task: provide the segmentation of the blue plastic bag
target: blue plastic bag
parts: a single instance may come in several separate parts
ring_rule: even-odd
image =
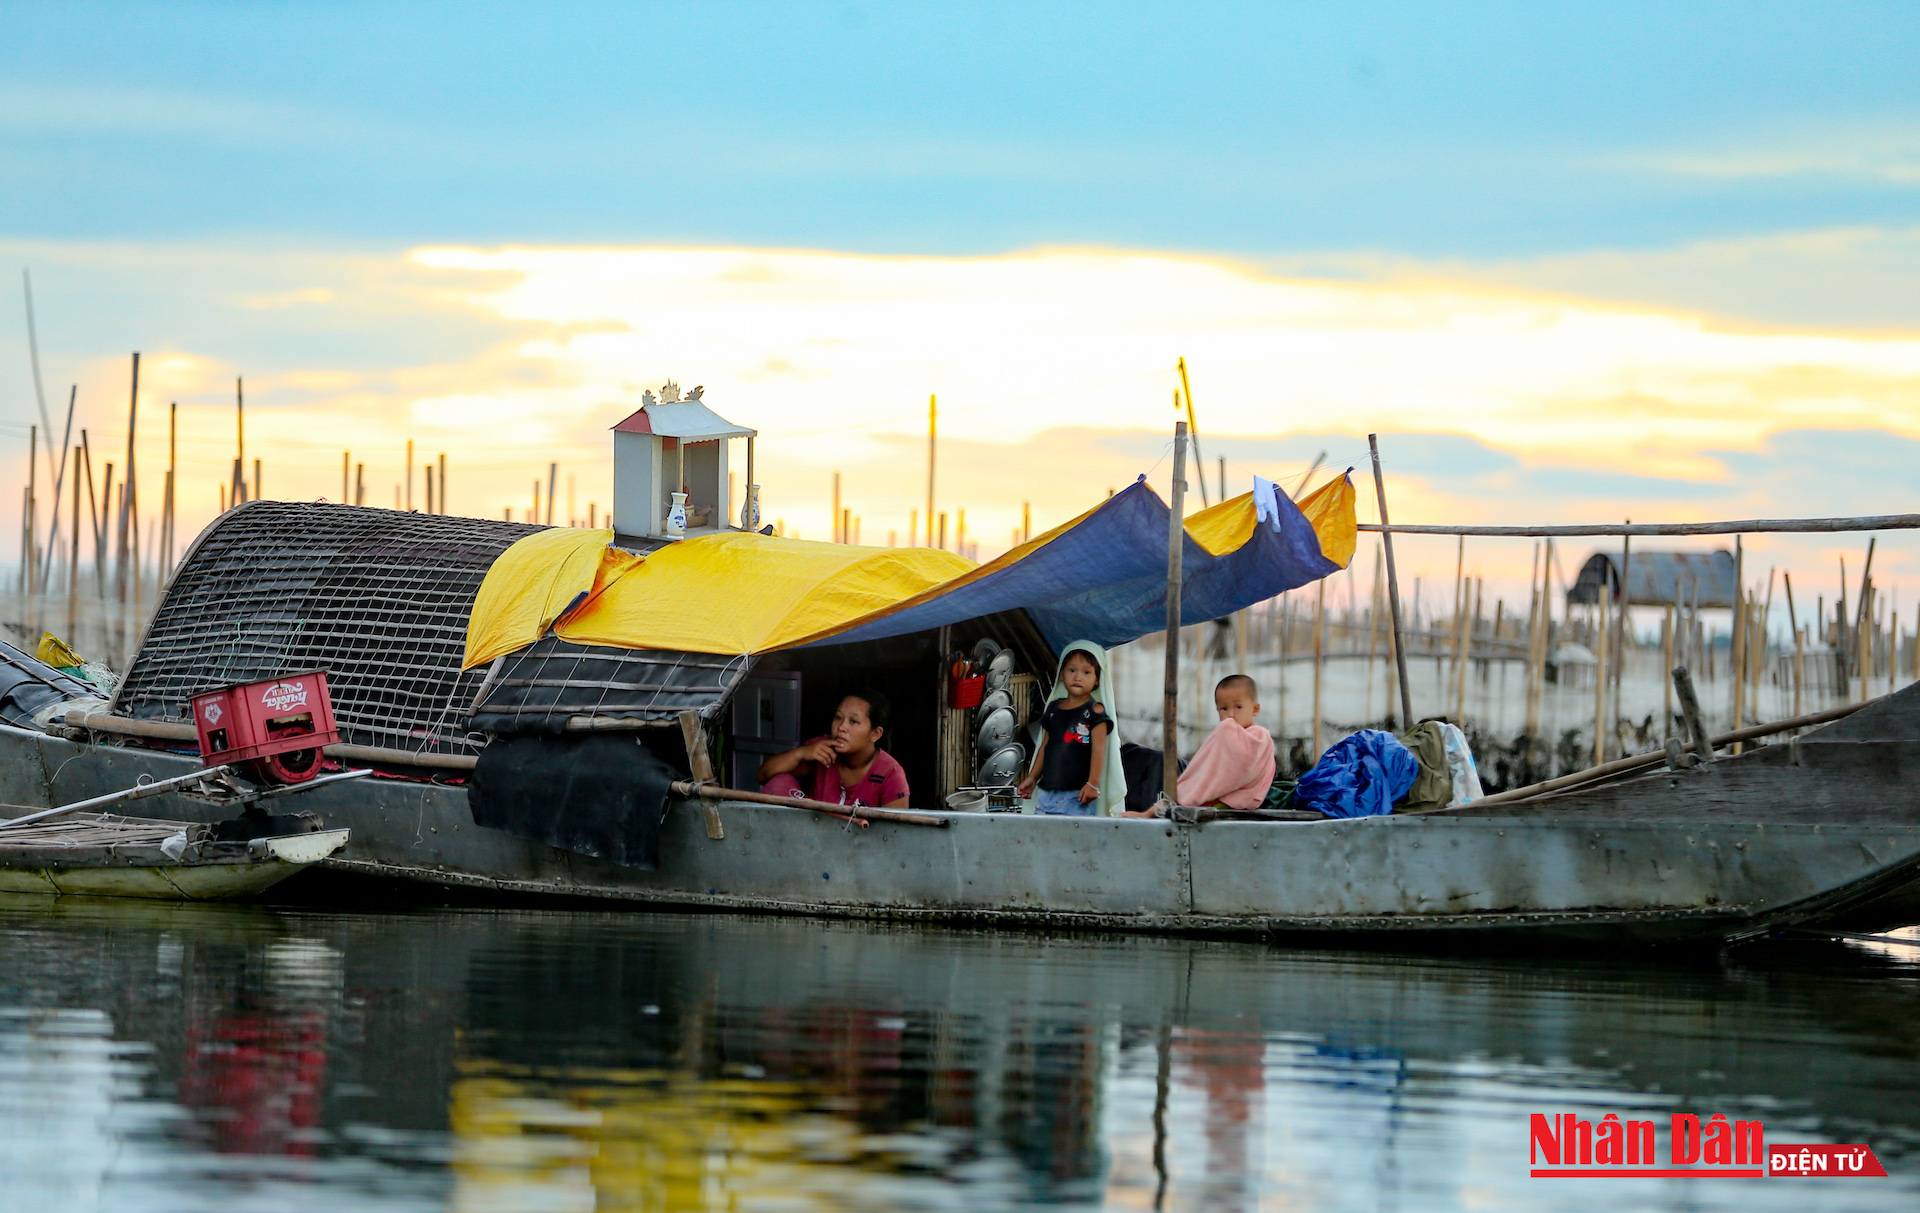
[[[1410,750],[1389,732],[1362,729],[1330,747],[1311,770],[1300,779],[1293,795],[1296,805],[1341,818],[1391,814],[1394,803],[1408,793],[1418,773],[1418,762]]]

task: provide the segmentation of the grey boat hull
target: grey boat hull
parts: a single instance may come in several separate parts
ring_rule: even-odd
[[[659,871],[639,871],[475,826],[460,787],[391,780],[359,780],[303,793],[302,805],[330,829],[350,829],[349,845],[320,867],[466,888],[754,911],[1058,927],[1232,934],[1466,932],[1618,942],[1721,938],[1846,916],[1864,904],[1912,886],[1920,868],[1920,823],[1606,821],[1587,814],[1436,815],[1306,823],[1219,822],[1181,827],[1162,821],[948,814],[944,830],[877,822],[865,829],[799,809],[735,802],[718,806],[724,837],[711,838],[699,805],[676,803],[667,814]],[[60,803],[193,768],[193,759],[138,749],[94,746],[8,728],[0,733],[0,799],[19,804]],[[208,822],[227,811],[192,799],[161,795],[143,804],[151,817]]]

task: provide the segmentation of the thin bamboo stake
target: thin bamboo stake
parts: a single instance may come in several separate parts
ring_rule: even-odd
[[[66,453],[71,444],[73,423],[77,401],[77,384],[70,387],[70,396],[64,432],[59,450],[58,470],[55,475],[53,493],[53,508],[48,534],[47,549],[50,561],[59,543],[60,533],[60,513],[64,496],[64,480],[68,462]],[[49,429],[49,459],[53,459],[52,436]]]
[[[1788,606],[1790,626],[1793,632],[1795,648],[1792,675],[1793,715],[1800,715],[1802,706],[1802,674],[1804,654],[1804,639],[1797,621],[1790,572],[1784,572],[1783,585]]]
[[[1544,554],[1541,544],[1535,544],[1535,568],[1529,593],[1533,603],[1529,631],[1527,694],[1524,723],[1525,734],[1531,741],[1538,741],[1540,734],[1541,705],[1544,689],[1544,667],[1550,632],[1550,588],[1551,540],[1547,540]]]
[[[448,483],[446,462],[447,458],[445,452],[437,454],[437,511],[443,514],[450,513],[448,505]],[[752,438],[748,439],[749,458],[748,469],[750,480],[752,469],[751,453],[752,449]]]
[[[1175,399],[1176,411],[1180,408],[1181,400],[1184,395],[1186,420],[1196,468],[1200,467],[1202,458],[1198,437],[1197,418],[1183,355],[1177,361],[1177,369],[1182,385]],[[1204,472],[1197,476],[1203,508],[1209,505]]]
[[[1162,723],[1163,759],[1163,794],[1169,803],[1177,803],[1178,751],[1178,674],[1184,528],[1183,520],[1187,442],[1187,424],[1183,420],[1175,426],[1175,454],[1171,480],[1169,520],[1169,549],[1167,559],[1165,653]],[[929,504],[931,509],[931,470]]]
[[[1747,592],[1744,580],[1744,553],[1742,537],[1736,535],[1735,558],[1735,589],[1733,597],[1732,632],[1730,647],[1731,666],[1735,676],[1733,680],[1732,718],[1733,728],[1737,731],[1744,725],[1745,687],[1744,669],[1746,636],[1745,619],[1746,613],[1745,604]]]
[[[1458,538],[1456,560],[1456,569],[1453,590],[1453,612],[1449,621],[1451,646],[1447,684],[1440,689],[1443,696],[1458,682],[1461,668],[1461,651],[1464,640],[1463,632],[1467,589],[1464,578],[1464,552],[1465,536]]]
[[[1402,534],[1521,538],[1609,536],[1684,536],[1775,533],[1838,533],[1912,529],[1920,529],[1920,514],[1791,519],[1760,519],[1688,523],[1586,524],[1524,526],[1429,524],[1407,524],[1392,528]],[[1356,528],[1362,532],[1380,532],[1380,524],[1359,523]]]
[[[82,448],[76,444],[73,448],[73,468],[74,482],[72,488],[73,499],[71,528],[71,543],[68,566],[68,584],[66,622],[66,638],[69,644],[77,643],[76,632],[78,612],[78,565],[80,549],[80,505]]]
[[[926,502],[927,546],[932,547],[935,541],[935,477],[937,462],[937,394],[930,394],[928,414],[928,445]]]
[[[1858,661],[1860,698],[1863,702],[1870,694],[1869,684],[1871,673],[1871,637],[1869,605],[1874,589],[1871,581],[1863,578],[1859,603],[1861,615],[1855,630],[1858,643]]]
[[[1612,596],[1611,588],[1604,577],[1597,598],[1597,617],[1595,629],[1595,646],[1596,652],[1594,722],[1595,732],[1592,750],[1594,767],[1598,767],[1605,762],[1606,745],[1607,685],[1609,611]]]
[[[1368,640],[1366,685],[1364,702],[1367,706],[1362,716],[1364,720],[1371,707],[1371,696],[1380,624],[1384,607],[1383,570],[1380,557],[1376,548],[1373,587],[1367,621],[1367,634]],[[1383,717],[1391,712],[1390,704],[1383,713]]]
[[[245,450],[244,445],[244,389],[242,377],[236,377],[236,453],[231,480],[229,506],[237,506],[246,500],[246,487],[244,473]]]
[[[1413,722],[1410,694],[1407,679],[1398,583],[1392,545],[1392,536],[1376,434],[1369,434],[1368,438],[1373,467],[1380,523],[1377,528],[1381,534],[1387,572],[1390,617],[1392,622],[1391,637],[1401,710],[1401,729],[1411,728]]]
[[[1609,731],[1611,736],[1616,731],[1622,700],[1622,687],[1631,629],[1630,624],[1632,591],[1630,578],[1631,560],[1631,536],[1624,536],[1620,573],[1619,601],[1612,647],[1614,654],[1610,671],[1611,699],[1614,709]],[[1625,523],[1631,526],[1631,520],[1626,518]]]
[[[1325,644],[1325,578],[1317,582],[1314,643],[1314,655],[1311,734],[1312,756],[1316,762],[1323,752],[1322,737],[1323,719],[1322,696]]]
[[[1675,649],[1676,603],[1667,603],[1664,609],[1662,624],[1662,669],[1671,670],[1675,664]],[[1661,735],[1663,739],[1672,735],[1673,708],[1671,679],[1664,679],[1663,684],[1663,707]]]

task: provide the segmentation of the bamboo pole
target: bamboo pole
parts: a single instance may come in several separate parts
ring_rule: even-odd
[[[935,479],[937,463],[937,394],[930,394],[928,414],[928,451],[926,504],[927,546],[934,547],[935,533]]]
[[[1896,688],[1899,644],[1899,616],[1896,609],[1890,613],[1887,650],[1888,670],[1888,681],[1887,690],[1890,695]]]
[[[846,542],[842,533],[841,474],[838,470],[831,473],[831,498],[830,513],[832,534],[831,542],[838,544]]]
[[[1187,423],[1179,420],[1175,428],[1175,449],[1170,491],[1169,526],[1169,549],[1167,559],[1165,653],[1162,723],[1163,760],[1163,794],[1169,803],[1177,803],[1178,753],[1178,675],[1184,530],[1184,502],[1187,443]]]
[[[1730,657],[1732,670],[1735,676],[1733,680],[1732,723],[1736,732],[1744,723],[1745,678],[1744,673],[1746,632],[1745,624],[1747,591],[1744,580],[1744,552],[1742,537],[1736,535],[1735,558],[1735,582],[1732,617],[1732,635],[1730,641]]]
[[[1612,589],[1604,575],[1597,596],[1597,619],[1595,629],[1595,647],[1596,651],[1594,720],[1595,734],[1592,750],[1594,766],[1598,767],[1606,761],[1606,737],[1609,610],[1611,605]]]
[[[1185,415],[1196,468],[1200,468],[1202,458],[1199,444],[1197,418],[1183,355],[1176,362],[1181,385],[1180,390],[1176,395],[1176,411],[1180,408],[1181,400],[1184,395]],[[1197,477],[1203,508],[1209,505],[1204,473],[1202,470]]]
[[[1534,587],[1535,615],[1529,638],[1528,683],[1524,733],[1536,742],[1540,736],[1542,699],[1544,692],[1544,665],[1550,642],[1551,618],[1551,554],[1552,542],[1549,538],[1543,545],[1535,544],[1538,566]]]
[[[1369,434],[1368,439],[1373,468],[1380,522],[1376,529],[1380,532],[1387,571],[1392,646],[1401,708],[1401,729],[1411,728],[1413,722],[1410,694],[1407,679],[1398,583],[1392,544],[1392,535],[1376,434]]]
[[[438,512],[445,514],[450,512],[448,504],[448,485],[446,453],[442,452],[437,455],[437,500]],[[752,448],[752,441],[750,437],[748,441],[749,456],[748,471],[751,480],[752,464],[751,456]]]
[[[1460,670],[1461,658],[1462,632],[1465,610],[1464,551],[1465,537],[1461,536],[1457,541],[1456,568],[1453,590],[1453,611],[1449,620],[1450,646],[1447,681],[1440,688],[1442,708],[1444,712],[1449,692],[1457,682]],[[1441,672],[1436,661],[1436,677]]]
[[[1870,694],[1871,663],[1872,658],[1869,604],[1874,591],[1871,580],[1863,580],[1860,596],[1861,622],[1856,625],[1856,637],[1858,644],[1858,660],[1860,700],[1864,701]]]
[[[1631,636],[1630,613],[1632,592],[1630,579],[1631,561],[1631,536],[1624,536],[1620,573],[1620,592],[1612,647],[1614,655],[1610,671],[1611,690],[1610,695],[1614,710],[1609,731],[1611,736],[1617,728],[1629,641]],[[1626,518],[1626,524],[1631,525],[1631,520]]]
[[[937,828],[948,828],[950,819],[925,814],[859,806],[839,805],[803,798],[720,787],[712,784],[687,781],[675,781],[671,784],[673,793],[683,798],[754,803],[809,810],[859,823],[875,820]]]
[[[1804,652],[1804,640],[1797,621],[1790,572],[1784,572],[1783,585],[1788,607],[1790,625],[1794,638],[1794,653],[1792,675],[1792,699],[1794,715],[1799,715],[1802,707],[1802,672]]]
[[[1676,604],[1669,603],[1665,606],[1662,621],[1662,669],[1671,670],[1675,664],[1675,652]],[[1672,685],[1670,679],[1663,679],[1663,707],[1661,735],[1663,739],[1672,736],[1673,707],[1672,700]]]
[[[1400,524],[1392,529],[1401,534],[1521,538],[1612,536],[1684,536],[1775,533],[1843,533],[1888,530],[1920,529],[1920,514],[1790,519],[1765,519],[1688,523],[1584,524],[1525,526],[1429,524]],[[1359,523],[1356,528],[1362,532],[1380,532],[1380,524]]]
[[[244,471],[245,450],[244,445],[244,398],[243,377],[236,377],[236,453],[231,480],[230,507],[239,505],[246,499]]]
[[[1372,592],[1367,620],[1368,628],[1367,665],[1364,720],[1371,709],[1371,696],[1380,623],[1384,609],[1383,570],[1377,549]],[[1390,703],[1383,715],[1391,714]]]
[[[1323,752],[1322,737],[1323,724],[1322,693],[1325,644],[1325,577],[1317,582],[1315,622],[1311,736],[1312,756],[1316,762]]]
[[[78,611],[78,565],[80,549],[80,503],[82,448],[76,444],[73,448],[73,468],[74,482],[72,488],[73,497],[71,529],[71,542],[68,566],[68,581],[66,623],[66,639],[69,644],[77,643],[76,634]]]
[[[70,397],[65,426],[59,450],[58,468],[55,474],[52,498],[53,506],[48,534],[47,551],[50,566],[59,544],[60,534],[60,513],[64,497],[64,480],[68,465],[67,452],[71,444],[73,422],[77,401],[77,384],[70,387]],[[49,441],[48,450],[49,460],[53,460],[52,434],[49,428],[48,435]]]

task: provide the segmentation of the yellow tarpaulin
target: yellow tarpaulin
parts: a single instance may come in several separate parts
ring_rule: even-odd
[[[942,549],[882,549],[728,532],[670,543],[643,557],[611,547],[612,531],[556,528],[526,536],[507,549],[489,571],[474,604],[463,669],[524,648],[549,632],[575,643],[727,654],[761,653],[870,626],[874,618],[935,600],[956,604],[964,587],[1022,565],[1105,510],[1135,500],[1143,510],[1158,501],[1142,485],[982,567]],[[1298,503],[1326,559],[1344,567],[1355,551],[1354,490],[1342,475]],[[1212,557],[1237,552],[1253,537],[1257,524],[1253,495],[1244,494],[1189,518],[1188,533]],[[1040,611],[1055,599],[1117,572],[1108,548],[1089,538],[1072,586],[1047,588],[1044,575],[1003,589],[1013,604]],[[1136,560],[1152,546],[1143,540],[1119,540]],[[1007,609],[986,602],[977,611]]]
[[[610,548],[611,532],[558,528],[525,537],[510,547],[490,570],[475,603],[463,668],[469,668],[533,643],[548,631],[574,643],[734,654],[765,652],[893,605],[972,569],[974,563],[950,552],[926,548],[880,549],[729,532],[672,543],[641,558]]]
[[[501,554],[490,568],[476,597],[469,623],[463,670],[524,647],[541,637],[566,609],[646,559],[611,547],[612,529],[555,528],[524,536]]]
[[[1355,513],[1355,491],[1348,477],[1340,474],[1295,504],[1313,527],[1324,557],[1343,567],[1349,565],[1357,545],[1357,521]],[[1188,517],[1185,529],[1209,554],[1218,556],[1237,550],[1252,536],[1257,519],[1253,493],[1245,493]]]

